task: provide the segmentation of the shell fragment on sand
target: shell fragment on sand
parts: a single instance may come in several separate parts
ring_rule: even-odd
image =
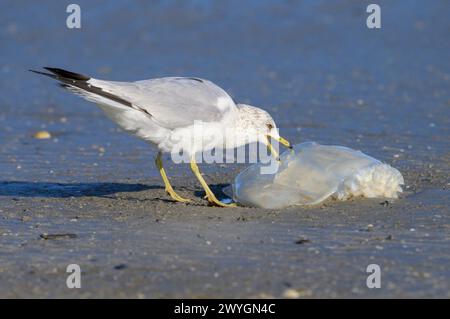
[[[39,131],[37,132],[32,136],[36,139],[50,139],[51,137],[51,136],[50,132],[46,131]]]
[[[262,174],[260,169],[263,164],[255,164],[242,171],[235,179],[233,186],[233,194],[234,200],[243,205],[257,207],[274,209],[297,205],[312,205],[320,203],[329,198],[341,200],[346,200],[352,197],[383,198],[397,198],[402,189],[404,182],[403,176],[398,170],[363,153],[343,146],[330,146],[322,145],[312,142],[295,145],[294,152],[287,151],[282,154],[279,170],[276,174]]]

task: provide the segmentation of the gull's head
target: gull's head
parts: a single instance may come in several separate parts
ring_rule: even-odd
[[[250,142],[260,142],[267,145],[274,156],[278,157],[278,154],[272,145],[271,140],[276,140],[281,144],[291,149],[293,148],[288,141],[279,135],[279,131],[273,119],[269,113],[260,108],[244,104],[238,104],[240,129],[245,131]]]

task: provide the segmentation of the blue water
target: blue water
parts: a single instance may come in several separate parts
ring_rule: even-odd
[[[196,76],[210,79],[226,89],[238,101],[260,106],[272,113],[282,133],[295,143],[312,140],[327,144],[339,144],[361,149],[369,154],[404,167],[425,165],[448,155],[450,144],[450,58],[450,2],[445,0],[421,1],[376,1],[382,7],[382,29],[370,31],[366,26],[366,7],[370,1],[77,1],[82,11],[82,29],[69,29],[65,26],[67,1],[13,1],[1,0],[0,5],[0,167],[4,180],[113,180],[131,178],[141,179],[156,173],[151,171],[152,150],[147,144],[121,132],[94,106],[57,88],[52,82],[27,71],[45,66],[61,67],[95,77],[116,80],[136,80],[164,76]],[[39,129],[49,130],[56,139],[41,141],[32,140],[31,135]],[[106,148],[105,156],[99,157],[97,146]],[[142,173],[143,164],[148,166],[148,172]]]

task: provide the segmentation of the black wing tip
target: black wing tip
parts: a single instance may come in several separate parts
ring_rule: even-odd
[[[42,67],[46,70],[52,72],[50,73],[43,72],[37,70],[29,69],[29,71],[38,74],[48,76],[54,78],[62,78],[72,80],[83,81],[87,81],[91,79],[91,78],[84,75],[65,70],[64,69],[49,67]]]
[[[48,73],[36,70],[29,69],[28,71],[38,74],[46,76],[53,78],[55,78],[57,77],[53,74]]]
[[[84,75],[59,68],[49,67],[43,67],[48,71],[49,71],[57,76],[59,76],[67,79],[74,80],[83,81],[87,81],[91,79],[90,77]]]
[[[44,67],[44,69],[49,71],[54,74],[52,74],[34,70],[28,70],[30,71],[39,74],[45,75],[53,78],[63,83],[58,83],[60,87],[67,89],[76,88],[86,92],[98,95],[129,107],[133,108],[133,104],[125,99],[108,92],[103,91],[101,87],[97,87],[85,82],[91,78],[86,76],[61,69],[57,68],[48,67]],[[144,110],[138,109],[145,113],[151,116],[151,114]]]

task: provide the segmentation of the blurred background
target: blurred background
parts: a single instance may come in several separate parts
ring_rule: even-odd
[[[339,144],[363,150],[371,155],[401,166],[418,165],[448,156],[449,143],[450,23],[450,2],[445,0],[422,1],[418,0],[377,1],[382,11],[382,28],[370,30],[366,25],[366,6],[373,1],[268,1],[208,1],[204,0],[184,1],[77,1],[81,8],[81,29],[67,29],[66,24],[68,1],[17,1],[1,0],[0,5],[0,140],[1,170],[5,179],[43,178],[61,180],[86,177],[91,179],[106,178],[142,178],[141,165],[149,165],[148,175],[155,174],[148,163],[152,150],[143,142],[122,133],[96,107],[55,87],[51,81],[26,71],[44,66],[60,67],[99,78],[128,81],[167,76],[195,76],[209,79],[225,89],[238,101],[260,106],[272,113],[282,133],[295,143],[311,140],[329,144]],[[40,129],[50,132],[53,138],[49,141],[34,141],[31,136]]]

